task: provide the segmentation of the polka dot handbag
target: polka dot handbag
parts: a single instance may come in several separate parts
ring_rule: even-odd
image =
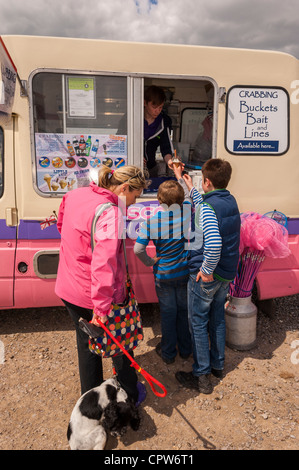
[[[101,354],[104,358],[116,356],[123,353],[121,349],[113,339],[114,337],[120,345],[127,351],[129,352],[136,348],[143,339],[143,331],[140,312],[137,301],[134,294],[130,278],[128,277],[126,282],[127,292],[127,301],[123,305],[113,304],[112,303],[110,312],[108,315],[108,321],[105,323],[105,327],[109,330],[110,336],[105,330],[104,334],[96,339],[89,337],[89,347],[90,351],[96,354]]]

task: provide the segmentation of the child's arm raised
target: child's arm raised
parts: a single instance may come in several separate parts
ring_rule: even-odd
[[[192,179],[189,174],[184,174],[183,177],[183,179],[189,191],[191,191],[193,187],[193,184]]]
[[[199,211],[199,219],[198,224],[203,232],[204,242],[203,262],[197,275],[196,282],[201,278],[203,282],[209,282],[213,281],[213,273],[220,259],[222,246],[222,240],[219,229],[218,220],[214,211],[208,204],[201,204],[200,208],[196,209]]]

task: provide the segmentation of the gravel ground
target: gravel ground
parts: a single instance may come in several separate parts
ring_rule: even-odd
[[[275,300],[276,312],[270,316],[262,312],[258,313],[257,346],[250,351],[237,351],[226,348],[226,375],[220,382],[213,378],[214,390],[211,395],[202,395],[179,386],[174,376],[177,370],[191,370],[192,358],[185,361],[178,357],[173,365],[166,366],[155,352],[155,346],[160,340],[159,310],[157,305],[141,305],[146,340],[136,351],[136,361],[165,385],[168,391],[167,398],[157,398],[140,375],[140,379],[147,385],[147,399],[141,406],[142,423],[138,432],[130,431],[120,439],[109,437],[106,449],[111,450],[218,450],[294,450],[298,448],[298,393],[299,343],[298,325],[299,311],[299,295]],[[1,311],[0,344],[1,401],[0,406],[1,425],[0,432],[0,450],[69,450],[66,434],[70,414],[79,396],[79,383],[74,330],[65,308],[50,308]],[[106,359],[104,363],[105,379],[112,375],[111,361]]]

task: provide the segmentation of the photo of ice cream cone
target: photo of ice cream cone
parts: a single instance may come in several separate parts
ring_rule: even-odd
[[[43,179],[46,181],[49,189],[50,192],[51,190],[51,176],[49,174],[45,174]]]
[[[55,182],[52,182],[51,186],[53,190],[53,191],[57,191],[59,187],[59,184],[58,183],[54,181]]]
[[[68,182],[64,179],[61,179],[59,182],[59,184],[62,190],[63,189],[66,187],[67,183]]]
[[[68,181],[67,188],[68,191],[73,189],[73,187],[76,182],[76,181],[75,179],[71,179],[71,180],[69,183]]]

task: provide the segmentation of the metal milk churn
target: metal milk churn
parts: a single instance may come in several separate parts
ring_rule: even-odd
[[[257,308],[251,300],[251,296],[244,298],[240,298],[229,296],[228,301],[225,306],[226,332],[226,343],[229,348],[240,350],[247,350],[251,349],[256,345]]]

